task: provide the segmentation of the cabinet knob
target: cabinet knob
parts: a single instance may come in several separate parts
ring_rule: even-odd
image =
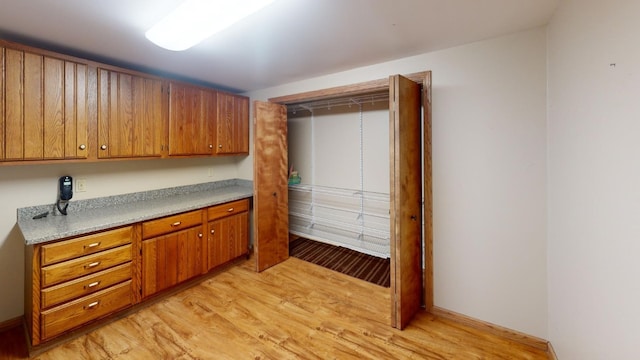
[[[96,302],[93,302],[85,306],[84,307],[85,310],[93,309],[94,308],[98,305],[99,305],[99,301],[94,301]]]
[[[102,150],[106,150],[107,149],[107,145],[105,144],[104,144],[100,146],[101,151]]]
[[[218,147],[221,148],[224,146],[221,144],[219,144]]]
[[[209,144],[209,148],[212,149],[213,149],[213,145],[211,144]]]
[[[98,286],[100,283],[100,281],[96,281],[94,282],[93,282],[89,284],[84,286],[84,289],[88,289]]]
[[[213,228],[210,232],[211,234],[215,234],[215,230]]]
[[[84,150],[86,149],[86,145],[85,144],[81,144],[80,146],[79,144],[79,148],[80,150]]]
[[[201,234],[200,232],[198,235],[199,238],[202,238],[203,236],[202,232]]]

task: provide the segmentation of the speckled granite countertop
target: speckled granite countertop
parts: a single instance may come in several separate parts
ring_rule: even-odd
[[[249,198],[253,196],[253,187],[251,181],[236,179],[157,190],[70,202],[67,216],[61,215],[55,208],[55,204],[43,205],[17,209],[18,226],[24,237],[26,245],[32,245],[52,240],[84,234],[193,210],[244,198]],[[48,217],[33,220],[34,216],[49,211]]]

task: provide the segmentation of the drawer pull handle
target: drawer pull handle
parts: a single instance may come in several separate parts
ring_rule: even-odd
[[[94,301],[96,302],[93,302],[85,306],[84,307],[85,310],[89,309],[93,309],[94,308],[98,305],[99,305],[99,301]]]
[[[234,210],[233,206],[231,209],[230,207],[227,211],[229,212],[233,212]]]
[[[101,243],[100,242],[96,242],[85,246],[85,248],[90,249],[95,247],[100,246]]]
[[[85,289],[89,289],[97,286],[100,284],[100,281],[95,281],[97,282],[93,282],[85,286]]]
[[[172,227],[176,227],[180,225],[181,225],[181,221],[178,221],[171,224]]]
[[[84,267],[87,269],[92,268],[97,266],[101,264],[100,263],[98,260],[98,262],[94,262],[89,264]]]

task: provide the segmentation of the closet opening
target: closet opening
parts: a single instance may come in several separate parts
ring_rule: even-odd
[[[263,271],[289,258],[289,235],[314,237],[323,241],[344,244],[364,254],[390,258],[390,294],[391,326],[402,330],[421,307],[430,312],[433,306],[431,155],[431,71],[405,75],[393,75],[384,79],[272,98],[267,102],[254,100],[254,251],[256,258],[256,271]],[[295,171],[299,177],[291,176]]]
[[[290,255],[387,287],[390,281],[390,262],[389,135],[389,91],[295,104],[287,106],[289,178],[289,213]]]

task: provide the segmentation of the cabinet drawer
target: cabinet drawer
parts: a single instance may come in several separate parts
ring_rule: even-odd
[[[81,325],[92,320],[105,316],[131,305],[131,280],[96,293],[56,307],[41,313],[42,327],[42,338],[47,339],[58,335],[66,331]]]
[[[131,263],[129,262],[124,264],[87,276],[44,289],[41,293],[41,305],[43,309],[51,307],[73,299],[97,292],[118,283],[131,279],[132,275]]]
[[[248,199],[241,200],[235,201],[220,205],[215,206],[208,208],[208,221],[209,221],[224,217],[238,213],[248,211],[249,205]]]
[[[42,246],[41,251],[41,260],[42,266],[44,266],[59,262],[94,253],[126,244],[131,242],[132,234],[132,227],[121,228],[59,242]]]
[[[94,273],[132,260],[131,248],[131,243],[117,248],[90,255],[45,267],[41,271],[41,276],[42,288],[46,287]]]
[[[142,233],[143,239],[151,238],[160,235],[188,228],[202,224],[202,213],[201,209],[196,211],[189,212],[146,222],[142,223]]]

